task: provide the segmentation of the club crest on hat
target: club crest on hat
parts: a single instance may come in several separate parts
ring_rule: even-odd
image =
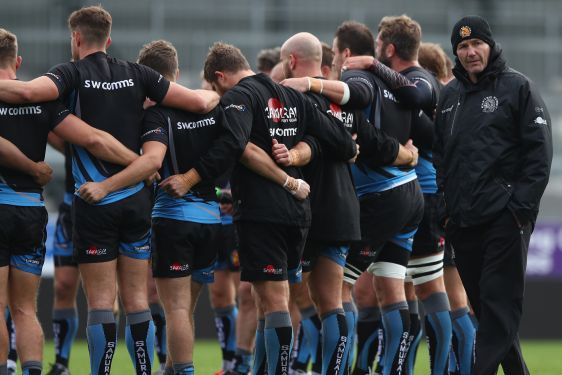
[[[459,33],[461,37],[461,38],[465,38],[470,36],[471,34],[471,28],[468,26],[462,26],[460,29]]]

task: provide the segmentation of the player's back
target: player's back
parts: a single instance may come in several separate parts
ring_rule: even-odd
[[[70,113],[64,105],[56,100],[52,102],[20,105],[7,104],[0,102],[0,136],[12,142],[31,160],[37,162],[44,160],[48,133]],[[42,187],[36,183],[30,175],[0,165],[1,186],[0,196],[8,198],[7,204],[27,205],[23,195],[13,193],[14,191],[38,194],[33,196],[37,198],[42,191]]]
[[[146,96],[158,102],[162,100],[168,90],[169,82],[153,70],[144,66],[114,58],[102,52],[95,52],[78,61],[60,64],[51,69],[46,75],[54,81],[58,88],[61,97],[66,98],[73,90],[77,90],[77,96],[75,113],[90,125],[111,134],[118,140],[133,151],[138,152],[140,148],[141,125],[144,112],[143,106]],[[95,158],[85,150],[74,146],[75,151],[74,155],[78,168],[74,168],[74,176],[78,185],[88,181],[100,181],[120,171],[123,167],[104,162]]]

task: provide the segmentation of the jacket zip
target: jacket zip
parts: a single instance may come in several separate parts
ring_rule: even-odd
[[[460,93],[457,99],[457,105],[455,109],[455,111],[453,117],[453,122],[452,120],[450,135],[454,134],[453,133],[454,125],[455,127],[456,117],[457,113],[460,106]]]

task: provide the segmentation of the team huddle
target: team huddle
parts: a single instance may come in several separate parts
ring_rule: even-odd
[[[76,294],[81,281],[88,303],[87,334],[91,374],[109,374],[117,343],[117,319],[120,306],[125,312],[125,340],[135,374],[193,374],[194,310],[203,285],[208,284],[222,356],[222,375],[290,375],[311,373],[324,375],[413,374],[418,344],[426,336],[431,374],[495,374],[500,363],[506,374],[528,374],[517,336],[522,307],[527,247],[548,178],[552,156],[551,123],[546,106],[530,80],[508,67],[485,19],[475,15],[460,19],[450,33],[455,64],[437,44],[421,43],[421,26],[408,16],[383,17],[375,35],[363,24],[349,20],[337,27],[331,48],[306,31],[289,37],[280,48],[261,52],[256,75],[239,48],[219,41],[211,45],[202,70],[203,88],[194,91],[178,84],[178,56],[173,44],[160,39],[141,48],[136,63],[113,58],[105,52],[111,43],[111,15],[99,5],[75,10],[69,17],[72,59],[27,82],[15,79],[21,63],[15,34],[0,28],[0,307],[6,310],[6,324],[0,323],[0,375],[15,373],[15,361],[19,359],[24,375],[42,374],[43,333],[36,315],[36,297],[44,259],[47,215],[41,191],[53,172],[44,161],[47,142],[66,156],[66,191],[59,213],[55,237],[55,300],[53,313],[56,359],[48,374],[69,375],[69,356],[78,325]]]

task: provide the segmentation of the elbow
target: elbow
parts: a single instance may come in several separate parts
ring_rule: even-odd
[[[92,153],[104,146],[104,138],[102,132],[97,130],[93,132],[86,138],[81,146],[85,148]]]

